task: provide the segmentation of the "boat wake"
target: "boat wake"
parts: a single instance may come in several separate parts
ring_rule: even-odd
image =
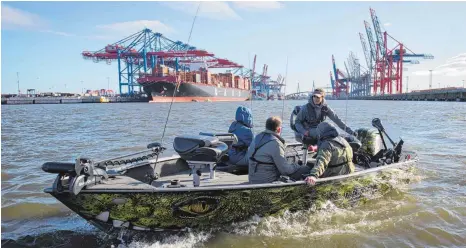
[[[121,244],[117,248],[181,248],[196,247],[201,246],[207,241],[213,237],[213,234],[210,232],[194,232],[190,231],[185,233],[173,235],[168,235],[158,240],[146,240],[148,239],[135,240],[127,245]]]
[[[134,241],[127,246],[121,247],[142,247],[146,248],[159,247],[193,247],[214,246],[218,242],[239,247],[238,238],[244,238],[261,236],[265,239],[281,240],[294,239],[315,240],[336,235],[351,235],[372,232],[377,232],[394,221],[383,217],[388,216],[393,212],[412,204],[414,200],[407,192],[410,184],[419,182],[422,178],[413,167],[403,170],[397,169],[388,172],[379,177],[372,179],[377,183],[384,186],[377,189],[373,188],[364,192],[365,201],[358,201],[354,200],[351,206],[346,205],[342,208],[340,199],[326,201],[317,205],[313,205],[310,209],[292,212],[288,210],[274,216],[265,217],[253,216],[249,220],[232,224],[220,230],[212,230],[208,233],[191,231],[181,234],[168,235],[159,241],[151,242],[142,240]],[[225,235],[234,237],[225,238]]]
[[[17,239],[2,240],[2,246],[7,247],[27,246],[32,247],[56,246],[77,247],[84,243],[91,247],[110,247],[121,248],[126,247],[130,248],[135,247],[147,248],[164,247],[200,247],[214,245],[218,242],[235,244],[235,237],[247,238],[260,236],[266,239],[278,239],[282,240],[293,239],[315,240],[336,235],[352,235],[370,232],[377,232],[395,221],[386,219],[382,216],[394,216],[390,213],[411,204],[414,200],[410,195],[406,193],[409,189],[409,184],[419,182],[422,178],[413,167],[402,169],[393,169],[372,177],[370,185],[364,185],[365,189],[349,195],[345,192],[341,192],[331,200],[317,201],[310,209],[291,212],[287,210],[272,216],[264,217],[254,216],[246,221],[231,224],[221,229],[212,229],[208,231],[196,231],[190,230],[178,233],[168,232],[163,232],[152,234],[141,234],[132,238],[130,242],[124,242],[125,231],[121,231],[117,237],[108,235],[98,231],[90,226],[76,230],[62,230],[54,231],[48,230],[44,233],[24,236]],[[218,236],[228,236],[221,240]]]
[[[293,212],[287,211],[279,215],[262,218],[256,216],[245,222],[233,224],[233,229],[232,233],[239,235],[247,235],[288,238],[308,238],[332,234],[345,234],[374,230],[383,225],[385,221],[390,221],[392,220],[377,219],[373,216],[389,216],[380,213],[394,211],[406,204],[410,204],[413,200],[411,196],[406,193],[410,184],[418,182],[422,180],[422,176],[417,174],[413,167],[406,170],[395,170],[388,172],[380,177],[373,178],[374,182],[382,186],[378,188],[368,187],[369,191],[365,191],[354,199],[350,199],[352,205],[342,204],[343,199],[336,199],[314,204],[310,209]]]

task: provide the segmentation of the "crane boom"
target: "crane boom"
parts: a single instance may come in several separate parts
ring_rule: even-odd
[[[363,35],[362,33],[359,33],[360,38],[361,42],[361,43],[365,57],[368,68],[372,68],[373,66],[370,53],[369,52],[367,49],[367,45]]]
[[[376,35],[377,42],[379,49],[380,54],[384,59],[385,57],[386,53],[385,49],[382,48],[386,47],[384,45],[384,39],[383,39],[379,21],[374,9],[371,8],[370,11],[373,24],[375,33]]]
[[[352,79],[351,75],[348,69],[346,62],[344,62],[344,65],[347,73],[347,77],[346,77],[348,81],[351,81]]]
[[[367,35],[370,48],[371,61],[372,61],[371,63],[376,61],[376,49],[375,42],[373,38],[372,31],[368,22],[366,21],[364,21],[365,26]]]

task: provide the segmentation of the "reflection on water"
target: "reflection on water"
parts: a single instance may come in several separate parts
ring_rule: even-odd
[[[130,243],[128,247],[190,247],[194,246],[217,247],[275,247],[292,246],[301,247],[314,245],[336,247],[387,246],[391,247],[460,246],[466,244],[466,177],[464,148],[466,144],[466,104],[451,102],[348,101],[348,116],[345,116],[345,101],[329,101],[330,106],[353,128],[370,127],[371,118],[377,117],[381,119],[392,138],[404,137],[406,148],[417,151],[421,159],[409,185],[399,185],[388,195],[371,200],[367,204],[349,209],[339,209],[329,201],[324,209],[315,212],[311,210],[264,218],[255,217],[242,223],[234,223],[227,231],[197,232],[193,231],[181,234],[159,234],[152,237],[143,237]],[[31,245],[36,247],[55,246],[73,247],[85,242],[88,247],[107,247],[118,242],[118,237],[109,237],[101,233],[49,196],[43,193],[43,189],[53,183],[54,175],[43,173],[39,167],[46,161],[72,161],[75,157],[83,155],[97,159],[115,156],[144,149],[147,143],[160,141],[169,104],[130,103],[126,104],[22,105],[14,106],[2,105],[2,246]],[[172,140],[176,135],[203,132],[226,132],[239,104],[250,106],[251,102],[233,103],[212,103],[174,103],[163,143],[168,149],[167,154],[173,153]],[[266,117],[282,114],[282,101],[259,101],[252,104],[256,134],[263,130]],[[283,135],[286,140],[293,141],[293,136],[288,126],[289,114],[295,105],[303,104],[303,101],[286,101],[284,111],[284,126]]]

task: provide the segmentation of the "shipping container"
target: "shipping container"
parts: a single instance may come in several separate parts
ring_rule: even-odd
[[[209,84],[210,84],[212,80],[212,76],[210,71],[207,71],[206,83]]]

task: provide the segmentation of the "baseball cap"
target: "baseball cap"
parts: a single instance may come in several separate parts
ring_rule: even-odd
[[[325,92],[322,88],[318,88],[316,89],[315,89],[312,95],[314,96],[325,97]]]

